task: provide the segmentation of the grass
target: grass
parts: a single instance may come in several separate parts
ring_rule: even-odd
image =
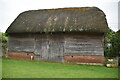
[[[28,61],[22,60],[18,60],[3,58],[3,66],[2,64],[3,68],[3,72],[2,77],[5,78],[118,78],[117,71],[118,73],[118,69],[116,68],[109,68],[102,66],[92,66],[86,65],[74,64],[60,63],[56,63],[42,62]]]

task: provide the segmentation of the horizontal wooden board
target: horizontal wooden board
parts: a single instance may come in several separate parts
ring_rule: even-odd
[[[104,55],[103,44],[102,38],[104,38],[102,36],[98,36],[88,35],[90,36],[86,35],[78,35],[80,34],[72,35],[73,34],[69,35],[70,34],[66,35],[65,40],[64,49],[64,53],[67,54],[72,54],[87,55]]]
[[[64,60],[63,56],[66,55],[88,55],[104,56],[103,41],[103,36],[101,35],[96,35],[98,34],[92,35],[82,34],[82,35],[78,33],[79,34],[59,33],[52,33],[50,34],[32,34],[16,35],[18,34],[9,36],[9,51],[14,52],[33,52],[35,55],[35,60],[49,61],[54,62],[63,62]]]

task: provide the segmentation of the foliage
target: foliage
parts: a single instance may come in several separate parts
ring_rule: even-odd
[[[116,68],[107,68],[103,66],[92,66],[76,64],[58,63],[43,62],[27,61],[22,60],[18,60],[3,58],[3,62],[2,66],[3,66],[2,74],[3,72],[2,77],[5,78],[118,78],[118,74],[117,76],[118,69]]]
[[[119,47],[120,49],[120,33],[116,32],[115,34],[112,30],[109,30],[105,37],[105,56],[108,57],[114,57],[118,56],[118,54],[120,51]]]
[[[111,41],[114,35],[113,33],[114,33],[110,28],[109,30],[105,36],[105,42],[107,43],[111,43]]]
[[[7,52],[7,46],[8,38],[6,33],[0,33],[0,45],[2,48],[2,56],[6,56],[5,55]]]
[[[2,43],[2,47],[7,47],[8,37],[7,33],[0,33],[0,39]]]
[[[111,51],[112,49],[112,43],[111,45],[112,39],[114,35],[113,31],[110,29],[109,30],[105,36],[105,48],[104,49],[106,58],[107,57],[112,57],[113,55]]]
[[[113,37],[111,41],[112,45],[112,50],[110,51],[116,55],[114,56],[118,56],[118,55],[120,51],[120,31],[116,32],[116,33]]]

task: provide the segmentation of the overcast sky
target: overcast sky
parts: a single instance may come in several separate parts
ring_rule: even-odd
[[[108,25],[112,30],[117,31],[118,29],[118,1],[120,0],[0,0],[0,30],[1,32],[5,32],[6,30],[9,26],[20,13],[28,10],[46,9],[56,8],[71,7],[97,7],[104,11],[104,12],[106,15],[107,20],[108,24]]]

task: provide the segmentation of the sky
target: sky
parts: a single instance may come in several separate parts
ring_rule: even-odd
[[[0,32],[5,32],[6,30],[19,14],[25,11],[30,10],[47,9],[59,8],[70,7],[97,7],[101,9],[105,13],[109,28],[113,30],[113,31],[117,31],[118,29],[118,1],[120,0],[0,0]]]
[[[118,15],[118,30],[120,30],[120,15]],[[120,14],[120,0],[118,3],[118,14]]]

